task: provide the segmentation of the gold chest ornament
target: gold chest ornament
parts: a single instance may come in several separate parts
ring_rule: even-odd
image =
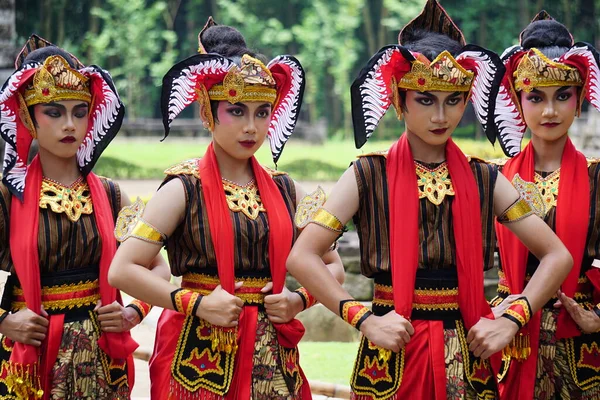
[[[49,206],[54,213],[65,213],[68,218],[73,222],[77,222],[82,214],[91,214],[93,211],[91,195],[87,184],[81,177],[69,186],[65,186],[57,182],[47,178],[43,178],[40,194],[39,207],[45,209]]]

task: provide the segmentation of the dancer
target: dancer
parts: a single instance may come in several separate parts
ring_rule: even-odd
[[[505,153],[512,158],[503,166],[503,173],[529,200],[534,210],[562,240],[574,259],[574,266],[562,286],[558,298],[550,299],[519,333],[518,338],[505,352],[500,390],[509,399],[596,399],[600,397],[600,363],[594,355],[599,344],[600,310],[595,306],[594,295],[600,287],[599,270],[592,267],[593,260],[600,257],[600,168],[598,160],[589,160],[575,148],[567,133],[585,98],[600,110],[598,80],[599,73],[597,52],[589,43],[575,43],[568,29],[542,10],[520,35],[520,44],[506,50],[504,57],[506,72],[497,97],[495,117],[496,134]],[[501,260],[500,279],[496,304],[513,294],[520,294],[529,287],[531,277],[542,267],[538,258],[524,247],[509,229],[511,224],[497,227]],[[521,151],[522,138],[527,127],[531,130],[531,142]]]
[[[148,305],[137,301],[124,308],[118,291],[107,283],[108,269],[117,246],[113,231],[116,217],[122,205],[129,203],[115,182],[90,172],[102,152],[118,132],[124,115],[124,109],[108,73],[96,66],[85,67],[71,54],[33,34],[16,59],[16,70],[4,85],[0,94],[0,132],[6,143],[3,177],[0,187],[0,268],[11,273],[4,290],[0,312],[0,343],[0,399],[107,399],[128,399],[133,383],[132,354],[137,345],[128,332],[149,309]],[[158,266],[153,272],[168,275],[168,268],[159,256],[151,265]],[[39,145],[38,155],[27,165],[30,147],[34,138]]]
[[[243,36],[233,28],[216,24],[210,19],[199,35],[200,53],[176,64],[163,79],[162,111],[166,134],[173,119],[187,106],[198,100],[203,126],[212,133],[212,141],[203,157],[187,161],[168,169],[162,186],[144,209],[139,206],[121,245],[111,268],[110,281],[128,293],[165,308],[158,325],[155,348],[150,364],[152,399],[182,398],[189,399],[311,399],[310,389],[299,365],[297,344],[305,331],[302,325],[294,316],[315,302],[303,288],[294,293],[285,288],[285,262],[296,235],[293,223],[295,209],[299,226],[309,217],[310,205],[324,196],[321,191],[305,196],[288,175],[261,166],[253,156],[268,134],[275,162],[296,125],[304,88],[304,72],[298,61],[292,56],[278,56],[266,66],[257,54],[247,48]],[[181,289],[156,278],[144,268],[165,242],[173,275],[182,277]],[[323,259],[329,266],[333,279],[343,280],[343,268],[337,252],[329,250]]]
[[[505,178],[498,174],[496,167],[474,157],[467,158],[449,137],[462,117],[469,95],[485,129],[492,114],[487,109],[490,98],[494,99],[493,82],[503,77],[503,67],[498,56],[478,46],[466,45],[462,34],[436,0],[428,0],[422,13],[400,32],[399,45],[386,46],[371,59],[352,85],[353,116],[357,148],[365,143],[390,105],[405,119],[406,131],[388,151],[361,156],[338,181],[326,203],[296,242],[288,261],[289,271],[321,302],[363,333],[351,381],[353,396],[357,399],[398,399],[497,398],[496,381],[488,359],[508,344],[532,311],[538,310],[552,295],[569,271],[571,259],[565,248],[542,220],[533,215],[527,204]],[[482,271],[493,266],[495,214],[512,229],[540,259],[542,264],[531,284],[500,318],[494,320],[484,296]],[[362,273],[376,280],[372,312],[355,300],[329,276],[318,257],[341,232],[344,225],[352,216],[360,239]]]

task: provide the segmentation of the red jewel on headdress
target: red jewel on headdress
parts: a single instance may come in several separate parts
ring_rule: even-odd
[[[524,78],[523,80],[523,84],[527,85],[531,85],[529,84],[531,83],[529,78]]]
[[[44,96],[48,96],[50,94],[50,90],[48,88],[44,88],[43,90],[42,88],[42,93]]]
[[[230,89],[229,92],[229,96],[234,97],[237,95],[237,91],[234,89]]]
[[[418,84],[421,86],[425,85],[426,81],[425,78],[419,78],[418,80]]]

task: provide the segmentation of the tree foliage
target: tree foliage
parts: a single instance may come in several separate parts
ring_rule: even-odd
[[[295,55],[302,63],[307,73],[307,86],[302,118],[309,121],[326,119],[331,135],[351,136],[351,125],[349,88],[358,71],[377,50],[387,44],[396,43],[399,30],[419,12],[426,0],[97,0],[18,0],[17,5],[17,31],[20,43],[32,32],[36,32],[75,53],[86,63],[94,63],[110,70],[129,110],[128,117],[158,117],[159,84],[162,76],[174,62],[194,54],[197,49],[197,34],[211,14],[218,23],[236,26],[245,36],[249,45],[269,58],[284,53]],[[576,39],[595,43],[598,35],[598,19],[595,11],[600,7],[600,0],[441,0],[442,4],[464,32],[468,42],[476,43],[498,52],[517,42],[518,34],[536,13],[543,8],[568,27]],[[387,116],[383,122],[384,130],[387,121],[394,116]]]

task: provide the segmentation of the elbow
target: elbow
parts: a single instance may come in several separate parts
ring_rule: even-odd
[[[346,274],[342,263],[341,264],[341,260],[340,263],[336,263],[336,270],[334,276],[341,286],[344,283]]]
[[[298,270],[299,261],[297,253],[298,252],[293,249],[292,249],[286,261],[286,267],[289,273],[295,277]]]
[[[119,268],[118,264],[114,262],[114,259],[109,269],[108,274],[108,279],[109,285],[118,289],[120,289],[121,280],[120,278],[121,274],[119,272]]]
[[[567,247],[563,247],[563,251],[561,253],[561,258],[565,273],[565,277],[568,275],[572,268],[574,264],[573,258],[571,254],[566,248]]]

